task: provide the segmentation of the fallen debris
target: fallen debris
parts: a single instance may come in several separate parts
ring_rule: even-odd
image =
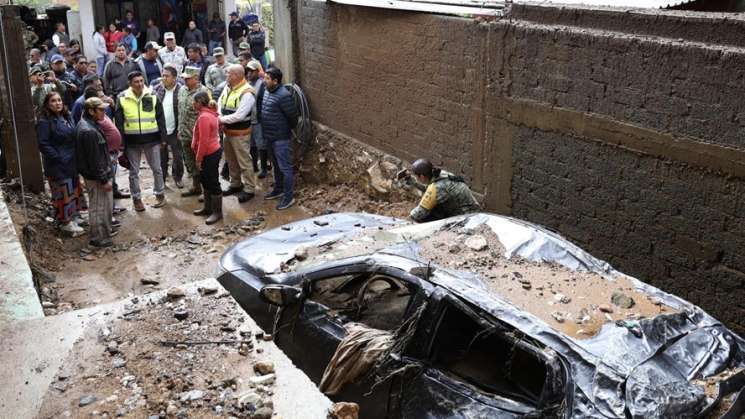
[[[345,402],[336,402],[329,410],[328,419],[358,419],[359,415],[359,406],[357,403]]]

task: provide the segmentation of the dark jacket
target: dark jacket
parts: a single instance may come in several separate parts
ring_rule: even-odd
[[[260,122],[262,126],[263,135],[266,141],[270,142],[291,139],[291,130],[297,125],[297,111],[291,93],[284,86],[280,85],[272,91],[267,87],[264,92],[259,123]]]
[[[115,59],[106,64],[102,80],[105,91],[108,96],[115,98],[120,93],[129,87],[128,74],[134,71],[139,71],[139,67],[135,62],[128,58],[126,62],[122,64]]]
[[[44,172],[46,176],[56,179],[72,178],[77,175],[75,156],[75,126],[71,118],[67,119],[60,117],[50,119],[44,118],[39,119],[36,126],[38,146],[43,158]]]
[[[178,98],[180,89],[183,87],[179,82],[177,82],[173,94],[173,105],[175,128],[175,132],[179,131],[178,130],[178,124],[179,102]],[[166,90],[161,81],[152,89],[162,107],[162,105]],[[163,118],[164,122],[163,125],[165,128],[165,112]]]
[[[193,31],[187,28],[184,33],[182,40],[182,45],[187,48],[193,43],[199,44],[203,43],[203,37],[202,33],[200,29],[196,28]]]
[[[240,19],[238,19],[235,21],[231,20],[228,24],[228,34],[230,39],[235,41],[243,37],[248,29],[247,25]]]
[[[78,172],[87,180],[97,181],[104,183],[110,180],[112,176],[111,163],[111,159],[108,151],[106,139],[97,124],[86,115],[80,121],[77,126],[75,136],[76,140],[75,145],[75,149]]]
[[[145,81],[146,86],[150,86],[155,80],[161,76],[163,69],[163,65],[162,60],[159,55],[156,55],[155,64],[158,69],[158,76],[152,79],[148,77],[144,61],[144,56],[138,57],[135,61],[138,67],[140,72],[144,75]]]
[[[264,56],[265,52],[265,32],[261,31],[250,31],[248,34],[248,41],[250,45],[251,54],[254,58],[259,59]]]
[[[207,69],[209,65],[208,61],[202,56],[199,61],[193,61],[188,58],[185,64],[184,63],[184,68],[189,67],[195,67],[200,69],[199,78],[201,84],[204,85],[205,83],[205,77]]]
[[[122,135],[122,139],[125,146],[136,144],[147,145],[157,143],[166,143],[166,127],[164,114],[162,104],[160,100],[155,100],[156,104],[155,108],[156,122],[158,126],[159,132],[142,134],[125,134],[124,125],[124,112],[120,104],[120,97],[126,94],[127,91],[123,91],[117,98],[116,102],[115,123]],[[147,90],[143,95],[153,95],[152,91]]]

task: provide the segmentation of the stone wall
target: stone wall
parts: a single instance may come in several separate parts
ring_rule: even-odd
[[[334,130],[406,161],[423,155],[470,180],[492,211],[511,214],[555,229],[619,269],[697,303],[741,333],[745,333],[745,155],[745,113],[739,105],[745,85],[745,25],[744,18],[712,14],[658,13],[516,5],[506,18],[488,24],[460,18],[304,1],[297,6],[299,79],[310,100],[314,119]]]

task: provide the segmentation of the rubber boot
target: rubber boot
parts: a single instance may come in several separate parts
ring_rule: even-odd
[[[212,212],[212,195],[206,192],[205,190],[203,207],[202,209],[193,211],[193,214],[199,216],[209,216]]]
[[[260,173],[258,174],[258,178],[262,179],[266,177],[269,169],[268,158],[268,154],[267,150],[259,150],[259,157],[260,161],[261,169]]]
[[[254,173],[259,172],[259,168],[258,163],[260,154],[259,150],[255,147],[251,146],[249,152],[250,150],[251,161],[252,159],[252,165]]]
[[[225,162],[222,167],[221,172],[221,177],[226,180],[230,180],[229,169],[227,162]]]
[[[182,198],[183,197],[187,197],[201,195],[202,191],[202,189],[199,175],[194,175],[192,178],[192,187],[188,190],[181,193]]]
[[[207,225],[213,224],[219,221],[223,218],[222,209],[222,197],[221,193],[216,195],[210,195],[212,213],[205,221]]]

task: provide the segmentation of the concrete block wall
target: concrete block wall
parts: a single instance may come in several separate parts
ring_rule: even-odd
[[[745,141],[743,134],[745,115],[739,106],[745,86],[745,36],[745,22],[741,17],[673,12],[658,13],[515,5],[507,18],[487,24],[459,18],[304,1],[297,6],[299,79],[310,100],[314,118],[326,126],[404,160],[424,156],[469,179],[477,190],[484,193],[488,210],[508,213],[555,229],[619,269],[698,304],[745,335]]]

